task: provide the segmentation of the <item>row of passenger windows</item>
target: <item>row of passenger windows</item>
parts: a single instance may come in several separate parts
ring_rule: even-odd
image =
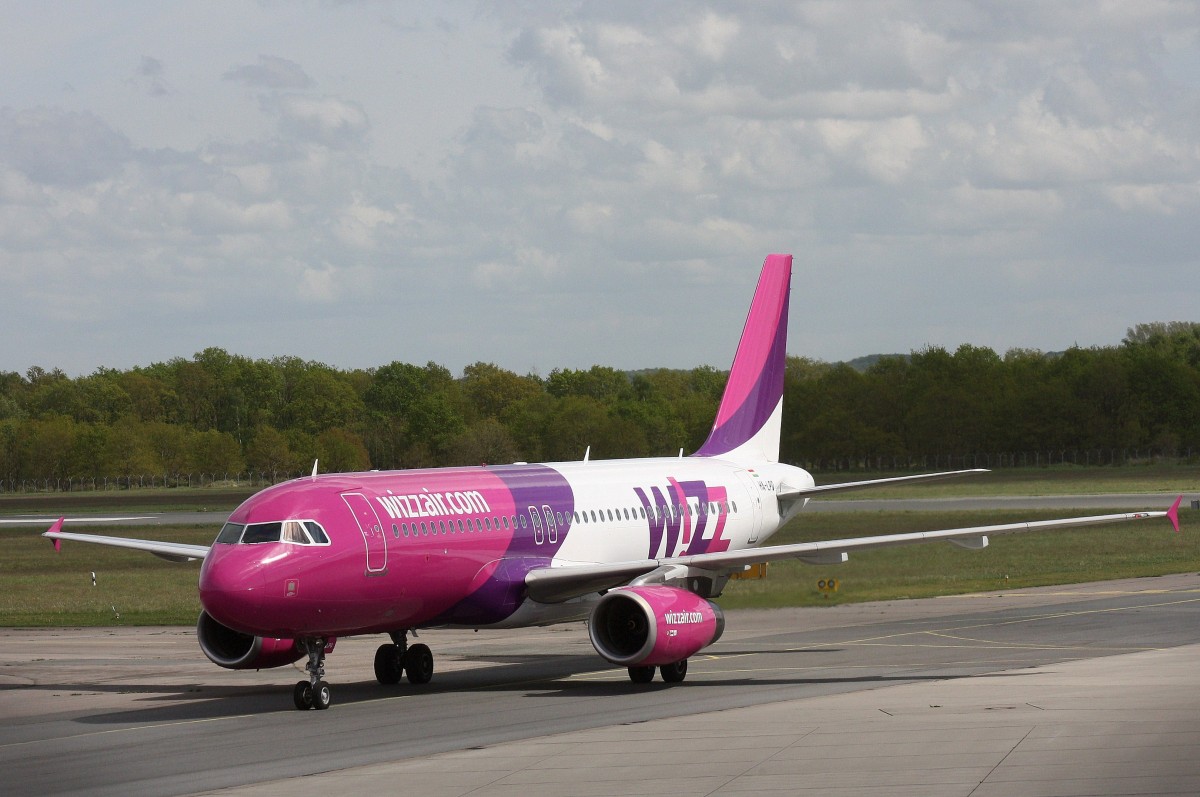
[[[738,512],[735,501],[671,505],[665,505],[648,510],[644,507],[592,510],[578,510],[566,513],[559,511],[554,513],[554,520],[558,526],[566,527],[573,523],[596,523],[653,518],[674,520],[685,515],[690,517],[734,513]],[[430,521],[393,523],[391,527],[394,537],[412,537],[442,534],[524,529],[529,527],[527,516],[522,515]]]
[[[289,520],[285,521],[247,524],[225,523],[215,542],[229,544],[251,544],[275,542],[284,542],[305,545],[328,545],[330,541],[322,527],[313,520]]]

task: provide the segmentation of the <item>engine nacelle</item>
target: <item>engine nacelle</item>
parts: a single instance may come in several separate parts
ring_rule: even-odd
[[[593,646],[602,657],[615,664],[625,666],[657,666],[681,661],[718,640],[725,629],[723,613],[717,605],[688,591],[668,586],[640,586],[613,589],[603,596],[592,612],[589,633]]]
[[[218,622],[206,612],[202,612],[197,623],[197,636],[202,652],[214,663],[227,669],[264,669],[288,665],[305,656],[305,652],[292,639],[265,638],[241,633]]]

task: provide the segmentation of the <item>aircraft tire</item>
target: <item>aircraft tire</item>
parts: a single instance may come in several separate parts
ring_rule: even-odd
[[[677,683],[681,682],[685,679],[687,671],[688,663],[687,658],[674,663],[660,666],[661,675],[664,682],[673,683]]]
[[[374,661],[374,672],[379,683],[385,685],[391,685],[399,683],[404,674],[404,662],[398,646],[393,644],[383,644],[376,650]]]
[[[655,672],[655,667],[651,666],[635,666],[627,668],[631,682],[643,684],[652,682]]]
[[[308,710],[314,707],[312,685],[307,681],[300,681],[296,683],[293,691],[293,695],[295,707],[299,710]]]
[[[312,708],[319,710],[325,710],[330,706],[332,698],[330,686],[324,681],[318,681],[311,691],[312,701]]]
[[[432,678],[434,669],[434,662],[432,653],[427,645],[419,643],[410,647],[404,657],[404,668],[408,681],[413,684],[428,684]]]

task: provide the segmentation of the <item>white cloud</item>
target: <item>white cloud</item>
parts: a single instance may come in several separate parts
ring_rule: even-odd
[[[482,358],[521,370],[596,363],[725,365],[757,264],[765,252],[791,249],[798,255],[794,348],[827,359],[940,342],[940,338],[1051,349],[1076,341],[1112,343],[1132,322],[1193,314],[1199,296],[1188,287],[1200,262],[1200,12],[1193,3],[997,4],[949,0],[699,6],[693,3],[447,4],[430,13],[415,7],[400,26],[370,4],[254,4],[219,14],[203,6],[163,9],[121,4],[61,25],[32,6],[20,22],[20,46],[0,50],[0,71],[29,80],[10,81],[0,98],[0,317],[11,342],[0,369],[23,370],[30,362],[91,370],[96,364],[134,364],[221,344],[254,356],[279,353],[368,366],[399,358],[453,365]],[[1097,307],[1124,308],[1103,291],[1119,291],[1131,272],[1187,275],[1182,288],[1130,299],[1113,341],[1080,339]],[[39,339],[28,307],[53,296],[63,321]],[[1029,314],[1030,291],[1057,305],[1056,314]],[[280,318],[354,318],[351,324],[295,324]],[[630,320],[647,324],[657,337],[648,348]],[[123,359],[113,363],[104,347],[120,340]],[[705,307],[705,324],[695,324],[695,306]]]

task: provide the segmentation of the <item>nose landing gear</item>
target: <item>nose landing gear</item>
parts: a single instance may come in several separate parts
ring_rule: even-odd
[[[309,675],[309,681],[298,681],[293,690],[294,705],[300,710],[316,709],[321,710],[327,709],[331,703],[331,689],[324,679],[324,663],[326,639],[318,637],[310,637],[300,640],[310,658],[305,667]]]

